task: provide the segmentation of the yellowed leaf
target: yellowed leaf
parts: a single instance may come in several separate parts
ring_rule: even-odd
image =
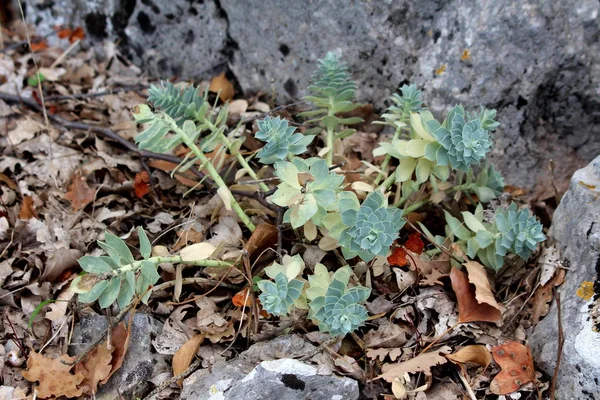
[[[226,77],[223,71],[221,74],[213,78],[210,83],[209,91],[219,94],[219,98],[224,102],[225,102],[233,98],[235,92],[233,85]]]
[[[500,304],[498,304],[492,292],[487,274],[484,268],[484,266],[474,261],[468,261],[463,264],[467,268],[469,282],[475,286],[475,297],[478,303],[483,304],[487,304],[502,312],[503,308]]]
[[[356,181],[352,183],[351,188],[354,190],[362,191],[367,192],[372,192],[374,189],[374,187],[369,184],[365,182],[360,181]]]
[[[316,238],[317,234],[317,228],[315,224],[311,221],[309,220],[304,226],[304,234],[306,238],[310,241],[314,240]]]
[[[233,210],[232,209],[231,205],[232,201],[231,193],[228,188],[227,186],[221,186],[217,191],[217,193],[222,200],[226,209],[229,211]]]
[[[325,237],[322,237],[318,244],[318,247],[322,250],[326,251],[330,251],[336,249],[339,245],[336,239],[332,237],[328,236],[323,236]]]
[[[206,242],[198,243],[186,247],[180,251],[180,255],[183,261],[191,261],[208,259],[214,252],[216,248],[213,244]]]
[[[455,353],[446,355],[446,358],[455,363],[464,364],[468,362],[471,362],[487,368],[492,360],[492,356],[489,350],[483,345],[470,345],[464,347],[456,352]]]
[[[182,346],[176,352],[173,357],[172,363],[173,375],[176,376],[180,374],[186,370],[190,365],[196,354],[200,346],[203,342],[205,338],[205,334],[198,334],[190,339]],[[182,379],[177,382],[181,388],[183,380]]]

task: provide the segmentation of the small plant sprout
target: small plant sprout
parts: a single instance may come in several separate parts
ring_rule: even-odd
[[[265,269],[266,275],[276,281],[262,280],[257,282],[258,287],[262,293],[258,296],[261,302],[265,311],[278,316],[284,316],[288,315],[293,306],[301,308],[306,308],[300,300],[305,282],[297,277],[302,274],[305,267],[305,263],[299,255],[292,256],[284,256],[283,265],[275,263]]]
[[[278,161],[282,161],[294,156],[301,154],[307,151],[307,147],[314,139],[315,135],[304,135],[300,133],[294,133],[296,128],[288,126],[288,121],[279,117],[273,118],[266,116],[263,120],[259,120],[257,124],[259,129],[254,137],[267,143],[257,154],[261,163],[266,164],[272,164]]]
[[[139,237],[141,260],[135,260],[127,244],[119,237],[109,232],[105,232],[105,242],[98,241],[98,245],[105,251],[106,255],[102,256],[84,256],[79,259],[79,263],[85,273],[75,278],[71,283],[71,287],[74,292],[79,294],[79,301],[83,303],[92,303],[98,300],[100,307],[105,308],[109,307],[116,301],[121,309],[127,306],[135,296],[141,297],[142,302],[146,303],[152,291],[152,287],[161,278],[156,269],[159,263],[182,263],[210,267],[231,267],[231,263],[223,261],[205,259],[193,260],[185,259],[181,256],[152,257],[150,241],[143,229],[139,227],[137,231]]]
[[[304,99],[311,102],[318,108],[313,110],[301,113],[300,116],[312,117],[307,123],[311,124],[318,123],[326,130],[326,146],[324,150],[328,166],[333,165],[334,145],[335,140],[350,136],[354,133],[355,129],[347,129],[337,132],[339,126],[346,125],[352,125],[362,122],[362,118],[354,117],[341,118],[336,114],[354,111],[360,104],[355,103],[356,84],[351,80],[347,67],[334,52],[329,52],[324,59],[319,60],[319,67],[313,76],[309,90],[311,94]]]

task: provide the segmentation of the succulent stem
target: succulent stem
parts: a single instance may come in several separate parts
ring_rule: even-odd
[[[327,146],[328,150],[326,157],[327,164],[329,167],[333,165],[334,143],[334,132],[332,127],[327,127],[326,148]]]
[[[232,266],[233,264],[225,261],[204,259],[191,261],[183,261],[181,256],[171,256],[169,257],[157,256],[142,260],[136,261],[132,263],[124,265],[117,269],[113,270],[112,275],[116,276],[121,275],[129,271],[135,271],[139,269],[144,261],[149,261],[155,264],[166,263],[180,263],[199,266],[210,267],[220,267],[227,268]]]
[[[387,167],[388,166],[391,159],[391,155],[390,154],[386,154],[385,158],[380,166],[380,168],[382,172],[378,173],[377,177],[375,178],[374,183],[377,186],[383,177]],[[394,134],[392,141],[392,143],[399,138],[401,132],[401,128],[397,128]]]

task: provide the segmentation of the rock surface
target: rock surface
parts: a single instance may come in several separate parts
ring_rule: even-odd
[[[100,387],[95,397],[98,400],[111,400],[136,398],[143,398],[150,390],[149,380],[159,374],[171,370],[165,357],[153,351],[151,340],[153,336],[158,335],[162,329],[162,324],[147,314],[135,314],[130,336],[130,344],[122,366],[109,380],[106,385]],[[83,318],[74,329],[70,353],[76,355],[86,350],[90,343],[92,343],[106,330],[107,322],[104,316],[92,315]]]
[[[303,95],[316,60],[330,50],[340,52],[349,65],[360,89],[359,99],[381,105],[402,83],[413,82],[424,89],[427,105],[438,115],[460,101],[471,110],[480,105],[497,109],[501,128],[496,135],[497,144],[493,156],[510,184],[526,187],[550,188],[549,160],[554,160],[555,183],[567,185],[570,175],[600,152],[600,31],[598,19],[600,4],[595,0],[526,0],[519,2],[507,0],[485,0],[474,2],[460,0],[390,1],[349,0],[298,2],[279,0],[171,0],[167,2],[154,0],[57,0],[50,2],[29,0],[28,18],[43,29],[62,23],[84,25],[92,38],[118,40],[124,53],[155,76],[193,78],[213,76],[223,68],[230,68],[244,91],[274,92],[281,103]]]
[[[561,297],[562,323],[565,339],[557,384],[556,399],[600,399],[600,155],[591,164],[575,173],[571,181],[571,185],[554,214],[550,236],[554,238],[561,252],[561,256],[569,260],[569,269],[564,282],[560,289]],[[556,363],[558,330],[557,319],[557,307],[553,304],[549,313],[536,327],[530,339],[534,358],[545,371],[552,375]],[[588,302],[577,295],[577,290],[582,282],[594,282],[595,295]]]
[[[231,361],[217,363],[209,369],[198,370],[185,380],[180,398],[190,400],[216,399],[278,400],[282,399],[297,400],[305,399],[318,400],[349,400],[358,399],[359,394],[358,383],[353,379],[331,375],[321,375],[318,367],[290,358],[304,356],[317,349],[299,337],[293,335],[279,337],[271,341],[254,345]]]

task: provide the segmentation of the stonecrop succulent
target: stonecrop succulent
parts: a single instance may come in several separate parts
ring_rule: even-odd
[[[495,224],[501,236],[496,241],[495,245],[497,254],[505,255],[508,252],[512,252],[527,260],[536,248],[538,243],[542,243],[546,238],[542,231],[542,226],[536,218],[530,214],[527,209],[518,210],[516,203],[511,203],[511,205],[504,210],[498,212],[495,216]]]
[[[542,225],[526,209],[518,210],[517,205],[513,202],[508,208],[497,210],[492,222],[484,222],[484,214],[482,204],[478,205],[474,214],[469,212],[462,212],[464,223],[445,211],[445,218],[447,223],[446,230],[447,236],[451,238],[455,236],[460,240],[456,242],[470,258],[478,257],[483,264],[495,270],[499,270],[504,265],[504,257],[509,253],[513,253],[526,260],[530,257],[532,252],[536,249],[537,244],[545,240],[542,230]]]
[[[386,111],[382,116],[386,122],[380,121],[373,122],[379,124],[384,124],[389,125],[397,129],[404,127],[410,118],[411,113],[418,112],[424,110],[421,95],[422,91],[418,90],[415,84],[408,85],[404,84],[400,89],[401,95],[395,92],[390,98],[394,104],[386,109]]]
[[[284,258],[283,265],[275,263],[265,269],[265,274],[276,281],[262,280],[257,282],[257,285],[261,291],[259,298],[265,311],[278,316],[287,316],[294,305],[304,308],[299,302],[305,282],[297,278],[302,272],[305,266],[304,262],[298,254],[292,257],[287,256]]]
[[[289,154],[294,155],[298,155],[307,151],[307,147],[314,139],[315,135],[304,135],[300,133],[295,133],[295,128],[288,125],[288,120],[277,117],[273,118],[268,116],[263,119],[258,121],[258,130],[255,136],[258,139],[266,143],[257,154],[262,164],[272,164],[278,161],[286,160]]]
[[[385,256],[393,242],[399,235],[399,230],[406,224],[402,216],[402,210],[392,207],[387,207],[387,199],[380,191],[376,190],[368,195],[362,204],[347,202],[347,208],[340,208],[342,222],[346,227],[339,236],[339,241],[344,257],[348,259],[358,256],[363,260],[368,262],[378,255]]]
[[[148,89],[148,100],[156,108],[167,114],[172,118],[176,120],[183,118],[194,119],[202,109],[208,110],[208,105],[201,94],[200,89],[196,88],[192,85],[183,88],[175,86],[172,82],[160,82],[160,87],[153,85]]]
[[[311,300],[309,304],[310,309],[309,317],[317,321],[321,332],[328,332],[333,336],[344,335],[352,332],[362,325],[368,317],[367,309],[360,304],[369,298],[370,289],[362,286],[347,288],[352,271],[349,266],[340,267],[331,278],[324,266],[318,263],[315,269],[315,275],[308,277],[311,284],[312,292],[307,291],[307,297]]]
[[[490,149],[492,145],[488,130],[484,129],[482,121],[478,118],[469,120],[462,105],[458,105],[453,108],[448,115],[445,121],[441,124],[434,119],[428,119],[425,123],[427,129],[446,152],[452,168],[467,172],[471,165],[478,164],[483,160]],[[487,120],[483,120],[489,126],[495,125]],[[433,148],[428,153],[433,155]],[[484,111],[482,118],[487,116]],[[437,148],[436,152],[441,151]]]
[[[345,177],[330,171],[325,161],[319,158],[302,159],[295,157],[292,162],[282,161],[275,163],[275,174],[281,181],[270,200],[274,203],[283,207],[288,207],[284,215],[284,222],[289,222],[295,228],[303,226],[310,220],[318,226],[322,225],[321,220],[328,212],[337,210],[338,195],[342,190],[341,186]]]

